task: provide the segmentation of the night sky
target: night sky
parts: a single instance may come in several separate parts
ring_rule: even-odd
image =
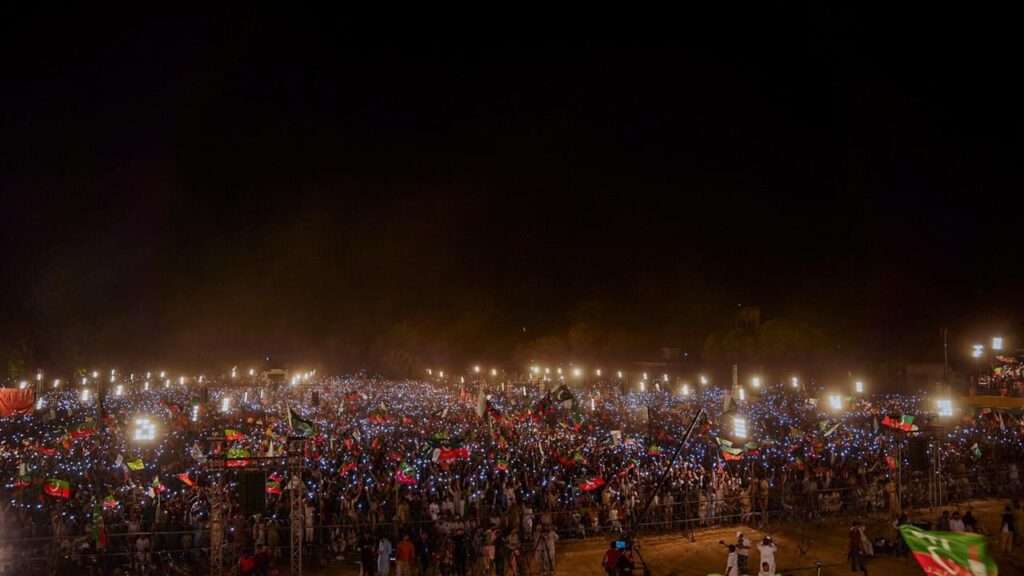
[[[793,318],[816,325],[857,358],[878,362],[893,357],[941,360],[940,327],[950,327],[958,350],[978,334],[1015,331],[1022,319],[1020,90],[1008,40],[966,21],[880,20],[865,15],[765,12],[744,22],[690,20],[671,31],[643,28],[503,33],[481,29],[472,35],[376,30],[350,19],[237,14],[229,21],[156,20],[86,26],[77,21],[22,23],[6,40],[0,115],[0,243],[0,355],[20,346],[39,364],[230,363],[268,353],[339,369],[367,365],[403,326],[443,361],[511,360],[514,347],[582,322],[628,333],[619,355],[640,359],[669,344],[699,354],[706,335],[730,324],[737,305],[759,305],[764,318]]]

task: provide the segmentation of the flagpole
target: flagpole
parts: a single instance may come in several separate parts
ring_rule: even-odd
[[[664,485],[667,480],[672,467],[677,458],[688,441],[695,427],[702,417],[706,415],[704,408],[701,408],[695,416],[688,427],[681,441],[674,451],[669,461],[662,472],[654,490],[647,500],[635,522],[635,527],[639,527],[653,501],[654,497],[661,491]]]

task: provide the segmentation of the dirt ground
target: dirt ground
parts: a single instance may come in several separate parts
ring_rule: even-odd
[[[748,539],[757,542],[768,532],[779,547],[776,557],[777,573],[814,576],[816,560],[823,563],[822,575],[851,574],[846,558],[848,522],[829,521],[816,524],[789,523],[770,527],[765,531],[749,527],[716,528],[698,531],[693,542],[684,534],[643,537],[639,541],[640,552],[654,576],[702,576],[724,572],[726,551],[718,540],[735,541],[737,531],[743,531]],[[608,538],[560,541],[557,557],[557,575],[564,576],[601,575],[600,561],[608,545]],[[924,573],[909,556],[902,558],[879,556],[868,563],[869,573],[887,576],[919,576]],[[999,516],[1005,501],[981,501],[973,504],[974,512],[986,534],[995,534],[999,526]],[[1024,552],[1019,548],[1010,556],[995,554],[1001,576],[1024,575]],[[882,520],[868,521],[868,535],[873,539],[879,535],[894,536],[893,530]],[[912,520],[936,519],[942,510],[914,512]],[[752,550],[747,571],[756,574],[757,551]],[[995,542],[990,539],[990,550],[994,551]],[[807,550],[801,554],[801,543]]]

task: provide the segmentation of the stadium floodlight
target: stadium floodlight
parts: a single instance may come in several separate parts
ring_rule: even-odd
[[[690,389],[688,384],[684,383],[682,386],[682,390],[681,391],[683,396],[688,396],[690,393]]]
[[[855,389],[856,393],[861,394],[865,393],[864,392],[864,382],[859,380],[855,382]]]
[[[115,396],[119,396],[118,397],[123,395],[123,385],[119,384],[118,384],[115,389]]]
[[[640,383],[640,390],[641,392],[645,392],[645,380],[641,380]]]
[[[991,341],[991,349],[995,351],[1002,351],[1004,347],[1004,342],[1002,337],[993,337]]]
[[[81,395],[80,397],[82,402],[88,402],[90,398],[90,389],[86,388],[82,390]]]
[[[700,375],[699,377],[699,381],[702,386],[707,385],[709,382],[708,378],[704,375]]]
[[[972,347],[972,352],[971,354],[973,358],[981,358],[984,354],[984,346],[980,344],[974,344]]]
[[[139,417],[134,420],[133,440],[137,442],[146,442],[154,440],[156,436],[156,425],[147,417]]]
[[[444,371],[442,370],[443,371],[439,371],[439,378],[443,379],[444,377]]]
[[[732,434],[735,439],[746,439],[748,434],[747,422],[746,418],[739,416],[734,416],[732,419]]]
[[[497,370],[496,368],[492,368],[490,371],[490,375],[493,377],[497,376]]]
[[[19,382],[19,389],[26,389],[28,384],[28,382],[23,380]]]
[[[843,404],[841,396],[837,394],[833,394],[828,396],[828,401],[830,409],[834,411],[838,411],[842,410]]]
[[[221,412],[226,413],[230,411],[231,401],[230,397],[226,396],[222,399],[221,406]]]
[[[200,407],[197,403],[192,405],[191,414],[191,419],[193,422],[197,422],[199,417],[199,411]]]
[[[53,382],[53,388],[59,388],[61,383],[61,380],[59,379],[55,379]]]
[[[746,399],[745,389],[741,387],[738,390],[738,399],[741,401],[745,401]]]
[[[573,369],[573,376],[577,378],[578,378],[582,377],[582,369],[578,367],[577,367]]]
[[[799,387],[799,378],[795,376],[794,375],[791,379],[791,385],[794,389],[798,389]]]
[[[940,417],[953,417],[953,405],[952,400],[948,399],[937,399],[936,402],[937,408],[937,412]]]
[[[617,377],[618,379],[622,379],[623,378],[623,374],[622,371],[617,371]]]
[[[759,376],[754,376],[751,380],[752,387],[755,388],[760,388],[761,384],[761,380]]]
[[[427,367],[426,372],[428,375],[432,375],[432,369]]]
[[[474,373],[480,373],[480,367],[479,365],[475,365],[473,368]]]

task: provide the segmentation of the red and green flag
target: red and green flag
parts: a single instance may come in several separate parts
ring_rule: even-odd
[[[660,446],[656,444],[649,445],[647,450],[647,454],[651,456],[659,456],[662,454],[662,450]]]
[[[403,462],[396,472],[395,479],[399,484],[406,485],[414,485],[417,483],[416,472],[415,468],[414,468],[406,462]]]
[[[68,481],[59,479],[48,479],[44,486],[44,491],[47,495],[55,497],[67,499],[70,498],[70,484]]]
[[[501,458],[499,458],[496,463],[496,468],[498,471],[507,472],[509,468],[508,460]]]
[[[265,490],[267,494],[278,495],[282,494],[282,489],[279,481],[273,480],[267,480]]]
[[[355,462],[347,462],[342,465],[340,469],[339,474],[343,476],[348,474],[356,469],[357,465]]]
[[[910,432],[917,431],[918,427],[913,424],[915,417],[908,415],[902,415],[899,420],[894,419],[887,415],[882,420],[882,425],[905,432]]]
[[[925,574],[931,576],[998,576],[998,568],[991,556],[986,552],[986,537],[980,534],[925,531],[913,525],[907,524],[900,526],[901,535]]]
[[[241,441],[245,439],[245,435],[238,430],[234,429],[224,429],[224,436],[227,441]]]
[[[227,454],[226,467],[244,467],[249,465],[248,457],[249,459],[251,457],[251,453],[248,449],[237,447],[233,447],[228,450]]]
[[[102,505],[104,510],[114,510],[119,506],[119,502],[115,499],[113,495],[109,495],[104,498]]]
[[[32,484],[32,479],[31,475],[20,475],[16,481],[14,485],[14,489],[22,489],[30,487]]]
[[[437,453],[437,463],[442,464],[446,464],[453,461],[460,460],[468,460],[470,456],[470,452],[468,448],[464,447],[459,447],[457,448],[441,448]]]
[[[195,482],[190,477],[188,471],[176,475],[177,479],[186,485],[190,487],[195,487]]]
[[[605,481],[603,477],[599,476],[596,476],[591,478],[580,483],[579,486],[580,490],[584,492],[589,492],[594,491],[599,489],[605,485]]]
[[[92,420],[87,420],[86,422],[76,425],[70,432],[71,438],[75,439],[86,438],[96,433],[97,429],[96,421]]]

